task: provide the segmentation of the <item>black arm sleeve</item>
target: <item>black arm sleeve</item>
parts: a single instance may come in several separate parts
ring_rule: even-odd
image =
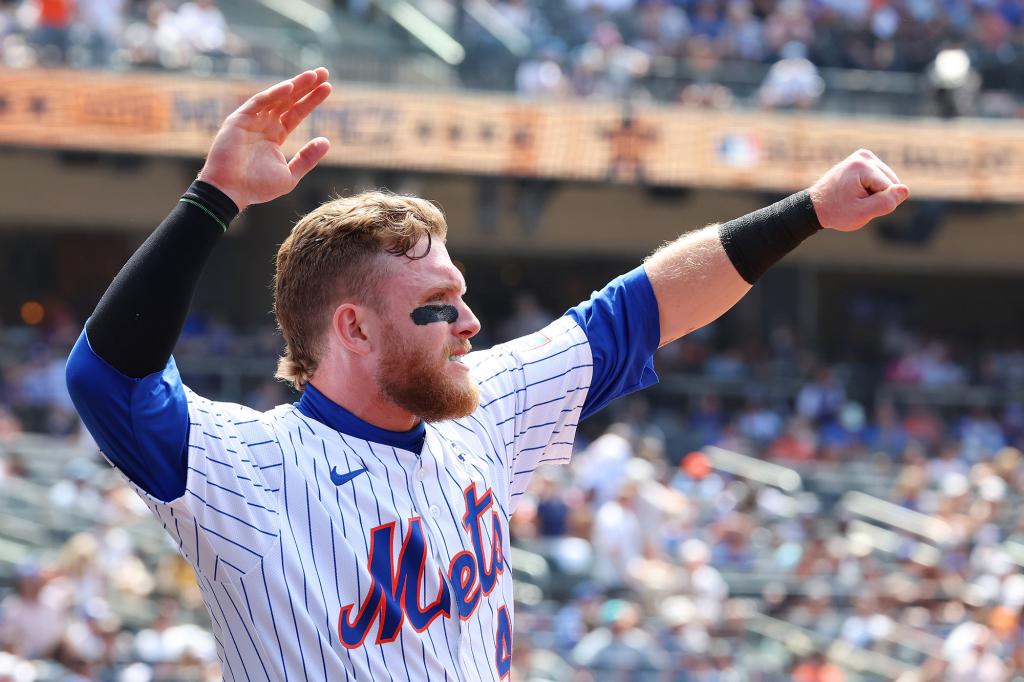
[[[720,239],[727,254],[736,269],[746,282],[753,284],[772,266],[806,239],[822,229],[808,191],[804,190],[790,196],[772,205],[720,225],[719,230]]]
[[[196,180],[175,208],[126,263],[105,292],[87,325],[88,338],[93,351],[117,370],[130,377],[141,378],[164,368],[181,332],[202,269],[217,242],[239,211],[228,197],[210,184]]]

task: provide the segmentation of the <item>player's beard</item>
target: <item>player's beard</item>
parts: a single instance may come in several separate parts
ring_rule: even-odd
[[[434,422],[465,417],[472,413],[479,406],[479,390],[468,372],[454,376],[449,372],[447,355],[442,356],[407,342],[394,327],[387,326],[384,337],[385,348],[376,374],[377,384],[386,399],[428,422]]]

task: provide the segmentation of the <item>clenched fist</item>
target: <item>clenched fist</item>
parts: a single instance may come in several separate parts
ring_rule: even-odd
[[[809,188],[810,197],[819,221],[823,227],[845,232],[859,229],[875,218],[889,214],[909,197],[910,189],[900,182],[895,172],[869,150],[861,149],[834,166]]]

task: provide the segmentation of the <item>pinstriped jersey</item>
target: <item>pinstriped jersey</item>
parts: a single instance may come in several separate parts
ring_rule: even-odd
[[[572,317],[564,316],[536,334],[464,358],[482,394],[479,408],[466,418],[427,425],[423,449],[415,452],[354,437],[307,417],[290,404],[262,413],[240,405],[210,401],[186,390],[189,417],[188,470],[185,495],[165,504],[135,486],[194,568],[210,615],[226,680],[500,680],[510,675],[513,613],[512,575],[508,560],[509,518],[539,464],[567,461],[592,377],[593,360],[586,334]]]

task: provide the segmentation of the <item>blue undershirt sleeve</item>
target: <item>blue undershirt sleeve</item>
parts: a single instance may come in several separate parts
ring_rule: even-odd
[[[593,377],[583,409],[581,418],[586,418],[598,412],[614,399],[654,384],[658,379],[653,366],[653,356],[660,342],[660,317],[656,298],[643,265],[613,280],[599,292],[595,292],[589,300],[569,310],[566,314],[574,319],[586,333],[593,355]]]
[[[169,359],[164,369],[142,378],[131,378],[118,371],[93,352],[84,329],[67,360],[66,379],[71,398],[83,422],[108,460],[120,470],[134,483],[159,500],[169,502],[181,496],[185,490],[187,470],[187,444],[189,425],[187,398],[173,358]]]

